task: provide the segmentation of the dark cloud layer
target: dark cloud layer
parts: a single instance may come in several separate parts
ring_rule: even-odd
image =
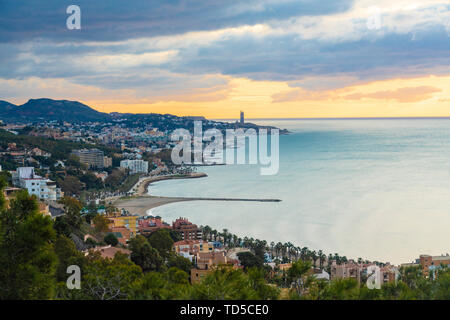
[[[108,40],[121,40],[140,37],[174,34],[197,30],[212,30],[225,27],[259,23],[273,19],[284,19],[297,16],[330,14],[347,10],[352,6],[353,0],[247,0],[141,0],[126,1],[122,0],[47,0],[43,1],[29,0],[0,0],[0,42],[20,41],[38,38],[65,40],[87,39],[99,41]],[[73,3],[81,7],[82,25],[82,30],[70,31],[66,29],[66,8]]]

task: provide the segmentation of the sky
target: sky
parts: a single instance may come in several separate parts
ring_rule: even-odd
[[[248,118],[390,117],[427,117],[450,116],[450,0],[320,0],[100,0],[48,0],[44,1],[22,0],[0,0],[0,99],[21,105],[31,98],[48,98],[80,101],[102,112],[162,113],[203,116],[213,119],[224,118],[238,118],[241,109]],[[66,12],[68,5],[79,5],[81,29],[68,29],[66,23],[71,14]]]

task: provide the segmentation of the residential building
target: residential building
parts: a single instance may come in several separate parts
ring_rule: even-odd
[[[107,218],[110,222],[110,229],[122,227],[127,229],[131,232],[131,236],[135,236],[138,230],[138,222],[139,216],[137,215],[121,215],[119,216],[111,217],[107,217]]]
[[[102,159],[104,160],[103,163],[103,167],[106,168],[112,167],[112,158],[110,157],[106,157],[106,156]]]
[[[36,175],[33,167],[20,167],[14,172],[12,172],[12,180],[14,185],[23,189],[26,189],[30,195],[35,195],[38,199],[43,200],[50,200],[55,201],[60,199],[63,195],[61,189],[57,188],[56,183],[48,179]]]
[[[420,255],[419,261],[423,272],[425,276],[429,275],[430,270],[435,269],[441,266],[442,265],[446,266],[450,266],[450,255],[446,253],[446,255],[437,256],[425,255]]]
[[[183,240],[201,240],[202,238],[202,230],[199,228],[194,224],[190,222],[185,218],[180,217],[173,222],[172,226],[173,230],[180,232]]]
[[[125,227],[112,227],[110,230],[112,234],[116,235],[115,236],[122,245],[127,245],[129,240],[131,239],[133,235],[131,231]]]
[[[103,182],[107,179],[108,175],[108,173],[106,172],[94,172],[94,175],[98,178],[102,180]]]
[[[88,255],[90,251],[91,252],[100,252],[102,258],[107,259],[105,258],[113,259],[118,252],[119,252],[128,256],[128,258],[131,254],[131,251],[123,248],[113,247],[109,245],[108,246],[98,247],[97,247],[84,251],[85,255]]]
[[[139,160],[132,160],[128,159],[126,160],[122,160],[120,163],[120,167],[124,169],[128,169],[130,173],[131,174],[144,173],[144,174],[148,173],[148,163],[147,161]]]
[[[74,155],[79,158],[80,162],[83,163],[87,164],[89,167],[94,168],[103,168],[104,166],[104,152],[98,149],[81,149],[79,150],[73,150],[71,154]]]
[[[211,252],[198,252],[196,256],[196,268],[192,268],[190,273],[191,279],[192,284],[201,282],[216,266],[228,264],[228,260],[224,251],[213,251]]]
[[[206,253],[214,251],[214,247],[212,242],[210,242],[203,240],[183,240],[181,241],[175,242],[173,246],[176,253],[179,254],[183,252],[187,252],[193,255],[195,255],[200,252],[202,253]]]
[[[56,219],[56,218],[65,214],[66,213],[65,210],[64,205],[53,201],[50,201],[49,204],[49,212],[52,218],[52,219]]]
[[[349,263],[336,264],[338,263],[334,260],[331,265],[331,274],[330,276],[332,280],[337,279],[347,279],[352,278],[356,280],[359,284],[361,281],[361,274],[363,269],[362,265],[357,264],[352,261],[347,262]]]
[[[147,217],[143,217],[138,220],[138,230],[140,234],[147,235],[157,230],[162,229],[171,229],[171,226],[165,222],[163,222],[161,217],[157,216],[156,217],[150,216],[145,216]]]

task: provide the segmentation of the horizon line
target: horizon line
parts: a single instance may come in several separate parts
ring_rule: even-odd
[[[429,117],[424,116],[420,117],[316,117],[306,118],[308,117],[302,118],[248,118],[244,121],[261,120],[399,120],[397,119],[411,120],[418,119],[416,120],[425,119],[450,119],[450,116],[441,116],[443,117],[435,116],[431,116]],[[221,121],[230,120],[235,121],[239,121],[239,118],[212,118],[207,120]]]

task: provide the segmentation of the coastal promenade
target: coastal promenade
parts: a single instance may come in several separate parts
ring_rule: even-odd
[[[239,198],[203,197],[165,197],[148,195],[148,187],[150,183],[166,180],[177,179],[199,178],[208,176],[204,173],[194,173],[186,175],[172,175],[149,177],[141,179],[134,188],[135,192],[135,196],[112,199],[111,203],[118,208],[126,210],[131,213],[145,216],[150,209],[171,203],[191,201],[231,201],[254,202],[281,202],[281,199],[261,199]]]

